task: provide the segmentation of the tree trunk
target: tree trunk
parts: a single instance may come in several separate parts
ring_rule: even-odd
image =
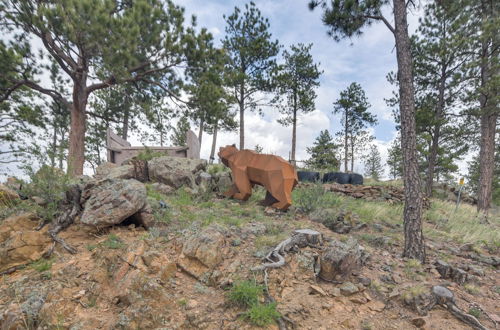
[[[423,237],[421,217],[422,213],[422,201],[421,186],[418,167],[418,162],[416,148],[416,136],[415,107],[412,64],[412,59],[410,49],[410,42],[407,25],[406,0],[393,0],[394,7],[395,29],[395,38],[397,55],[400,101],[401,131],[401,145],[403,153],[404,177],[404,228],[405,240],[403,256],[409,258],[413,258],[419,260],[424,264],[426,257],[425,246]]]
[[[443,117],[445,104],[444,96],[446,79],[446,65],[443,63],[441,63],[441,75],[440,79],[439,88],[438,102],[435,117],[434,133],[432,139],[429,155],[428,164],[427,175],[425,188],[425,192],[428,197],[432,197],[433,180],[438,151],[439,141],[440,137],[441,121]]]
[[[479,161],[480,178],[479,176],[477,211],[482,212],[486,215],[491,205],[492,197],[493,174],[495,165],[495,144],[496,124],[498,119],[499,111],[498,104],[492,102],[499,90],[492,89],[489,86],[493,77],[498,76],[498,72],[492,72],[491,62],[499,56],[498,44],[495,40],[495,35],[490,38],[483,38],[482,42],[481,57],[481,67],[480,69],[481,79],[480,83],[481,87],[480,102],[481,116],[480,124],[481,134]],[[484,19],[493,14],[494,9],[487,6],[490,6],[489,1],[482,1],[482,8]]]
[[[129,108],[125,109],[124,114],[122,129],[122,138],[125,140],[127,140],[128,136],[129,118]],[[126,106],[129,106],[127,102]]]
[[[294,106],[293,113],[292,132],[292,145],[291,158],[291,162],[293,166],[296,166],[296,137],[297,117],[297,109],[296,100],[296,96],[294,93]]]
[[[204,119],[202,119],[200,120],[199,133],[198,137],[200,146],[201,147],[202,140],[202,136],[204,129]]]
[[[354,162],[354,145],[355,141],[353,140],[355,140],[353,136],[351,134],[351,172],[353,172]]]
[[[55,117],[54,116],[53,125],[53,132],[51,150],[51,154],[49,155],[51,163],[51,167],[54,168],[55,168],[56,155],[57,151],[57,126]]]
[[[213,138],[212,143],[211,152],[209,160],[210,165],[211,164],[213,164],[215,154],[217,135],[218,127],[218,123],[216,122],[214,127],[213,134]]]
[[[244,129],[244,119],[245,103],[245,99],[244,82],[241,82],[239,94],[240,98],[239,100],[240,114],[240,123],[239,121],[240,129],[240,150],[244,150],[244,142],[245,138]],[[245,69],[241,71],[245,72]]]
[[[83,174],[83,170],[85,159],[85,144],[86,118],[86,108],[88,95],[85,90],[86,78],[82,77],[78,80],[74,79],[73,95],[72,96],[73,101],[71,111],[71,126],[69,140],[68,163],[68,174],[73,177],[78,176]]]
[[[344,146],[345,150],[344,155],[344,169],[347,174],[348,170],[348,111],[346,108],[345,113],[345,131]]]

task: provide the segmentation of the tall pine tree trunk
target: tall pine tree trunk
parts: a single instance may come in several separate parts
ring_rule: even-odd
[[[407,23],[406,0],[393,0],[395,24],[395,36],[397,56],[400,103],[401,129],[401,143],[403,154],[404,176],[404,231],[405,239],[403,257],[412,258],[425,262],[426,255],[423,235],[421,218],[422,214],[422,201],[421,184],[419,175],[417,154],[416,149],[416,136],[415,107],[412,64],[412,60],[410,48],[410,41],[408,33]]]
[[[203,118],[201,119],[200,120],[199,132],[198,136],[200,147],[202,142],[202,137],[204,129],[204,120]]]
[[[54,116],[53,123],[53,134],[52,139],[51,152],[49,156],[52,168],[55,168],[56,155],[57,151],[57,126],[55,117]]]
[[[244,95],[245,97],[244,88],[244,82],[242,82],[240,86],[239,96],[240,98],[239,100],[240,120],[239,124],[240,128],[240,150],[243,150],[245,145],[244,140],[245,140],[244,123],[245,100]]]
[[[122,138],[125,140],[127,140],[128,136],[129,120],[129,113],[128,102],[126,105],[126,108],[124,112],[124,116],[122,126]]]
[[[481,51],[480,84],[481,92],[479,100],[480,102],[481,116],[480,125],[481,133],[479,163],[480,178],[479,178],[477,210],[486,214],[491,206],[492,196],[492,190],[495,155],[495,143],[496,125],[500,111],[499,106],[494,100],[498,93],[498,89],[494,88],[491,80],[498,76],[499,72],[493,72],[492,62],[498,59],[499,53],[499,48],[498,35],[493,35],[489,38],[483,37]],[[483,0],[481,3],[484,20],[491,18],[490,16],[495,15],[494,2]]]
[[[345,129],[344,148],[345,149],[344,156],[344,169],[347,174],[348,170],[348,111],[346,108],[345,113]]]
[[[443,117],[445,104],[444,96],[445,90],[446,76],[446,65],[443,63],[441,63],[441,72],[438,95],[438,102],[435,117],[434,133],[432,139],[429,156],[428,163],[427,175],[425,188],[425,192],[428,197],[432,197],[432,192],[434,176],[435,168],[437,157],[440,137],[441,121]]]
[[[85,89],[86,83],[86,74],[82,73],[77,79],[74,79],[74,83],[72,99],[73,101],[71,111],[71,126],[69,140],[68,163],[68,174],[73,177],[78,176],[83,174],[83,170],[85,159],[85,142],[86,120],[86,108],[88,96]]]
[[[213,132],[213,137],[211,151],[210,157],[209,161],[211,165],[212,164],[215,158],[214,159],[215,154],[216,144],[218,128],[218,124],[217,121],[216,121]]]
[[[354,162],[354,145],[355,141],[353,140],[355,140],[353,136],[351,134],[351,167],[350,171],[353,172]]]

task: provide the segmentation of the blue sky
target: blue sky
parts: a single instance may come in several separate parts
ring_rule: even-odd
[[[338,43],[328,36],[326,27],[321,23],[321,9],[310,12],[307,6],[308,1],[272,0],[256,0],[256,5],[270,22],[270,29],[274,38],[278,39],[286,50],[291,44],[304,43],[313,43],[312,52],[315,61],[320,63],[320,67],[324,72],[321,78],[321,86],[317,89],[316,112],[299,117],[297,159],[307,159],[305,148],[312,144],[321,129],[329,129],[333,135],[340,127],[340,115],[332,115],[332,104],[339,96],[340,91],[344,89],[352,82],[358,82],[363,87],[372,106],[370,111],[378,116],[379,124],[372,129],[377,143],[385,161],[387,147],[395,136],[395,125],[393,121],[390,108],[385,105],[384,98],[390,97],[393,88],[386,80],[387,73],[396,68],[396,57],[393,36],[383,23],[376,23],[366,29],[361,37],[350,40],[344,40]],[[251,148],[256,144],[264,145],[264,151],[275,153],[287,158],[291,143],[291,128],[282,127],[275,122],[279,115],[276,110],[268,109],[264,117],[249,113],[246,117],[246,128],[247,132],[246,147]],[[186,0],[179,4],[185,7],[187,16],[193,14],[197,16],[199,26],[208,28],[218,42],[224,37],[225,22],[222,16],[231,14],[236,6],[243,8],[247,1]],[[237,142],[237,134],[233,133],[221,134],[218,145]],[[410,30],[414,31],[417,26],[419,10],[414,14],[409,15]],[[202,155],[208,154],[209,143],[207,137],[202,148]],[[389,21],[393,22],[391,8],[388,7],[385,14]],[[362,164],[358,161],[355,167],[362,172]]]

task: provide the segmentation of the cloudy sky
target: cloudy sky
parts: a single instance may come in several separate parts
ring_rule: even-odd
[[[256,0],[256,5],[269,20],[273,38],[278,39],[285,49],[296,43],[313,43],[312,54],[315,61],[320,63],[320,67],[324,72],[320,79],[321,85],[317,90],[316,111],[299,117],[297,144],[297,160],[304,160],[308,158],[305,148],[311,145],[321,130],[328,129],[332,135],[340,129],[340,116],[332,114],[333,103],[339,96],[340,92],[353,82],[358,82],[363,87],[372,106],[370,111],[377,115],[379,124],[372,129],[385,163],[388,146],[396,134],[394,122],[391,115],[391,109],[386,106],[384,99],[390,97],[393,88],[386,80],[387,73],[396,68],[396,57],[393,37],[384,24],[376,23],[366,29],[362,37],[337,43],[326,34],[326,30],[321,21],[321,11],[318,9],[312,12],[307,9],[308,0]],[[263,118],[257,114],[247,113],[245,126],[246,134],[245,147],[252,148],[257,144],[264,146],[264,151],[278,154],[287,159],[291,148],[291,127],[282,127],[276,121],[280,114],[274,109],[267,109]],[[207,27],[211,31],[218,42],[224,37],[225,22],[222,16],[231,14],[236,6],[243,8],[246,1],[206,0],[186,0],[182,2],[188,15],[197,15],[199,26]],[[219,135],[218,146],[238,142],[238,133],[227,133]],[[202,147],[202,157],[208,158],[211,144],[211,139],[205,135]],[[417,9],[415,13],[409,15],[410,29],[415,31],[421,10]],[[363,172],[363,165],[358,161],[354,170]],[[386,8],[386,16],[392,23],[391,8]]]

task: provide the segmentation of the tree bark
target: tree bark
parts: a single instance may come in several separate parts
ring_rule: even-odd
[[[412,61],[407,23],[406,0],[393,0],[394,15],[395,21],[395,37],[397,57],[400,100],[401,132],[401,143],[403,154],[404,178],[404,229],[405,239],[403,257],[412,258],[425,262],[426,256],[424,240],[422,230],[422,201],[421,184],[419,175],[417,154],[416,149],[416,137],[415,106],[412,65]]]
[[[215,158],[214,159],[215,154],[216,144],[218,128],[218,124],[216,121],[213,132],[213,137],[211,151],[209,162],[211,164],[212,164]]]
[[[199,134],[198,137],[200,146],[201,146],[202,140],[202,136],[204,129],[204,119],[201,119],[200,122],[199,130]]]
[[[85,144],[86,118],[86,108],[88,96],[85,90],[86,82],[86,76],[84,72],[78,79],[74,79],[73,95],[73,101],[71,111],[71,127],[69,139],[68,164],[68,174],[73,177],[78,176],[83,174],[83,170],[85,159]]]
[[[240,87],[239,95],[240,99],[239,98],[240,118],[239,126],[240,130],[240,150],[243,150],[245,145],[244,140],[245,140],[244,123],[245,100],[245,98],[244,81],[242,81]],[[245,69],[243,67],[242,72],[245,72]]]
[[[129,118],[129,108],[125,109],[124,114],[122,129],[122,138],[125,140],[127,140],[128,136]],[[126,106],[128,107],[129,105],[127,102]]]
[[[55,168],[56,155],[57,151],[57,133],[56,120],[54,116],[53,123],[53,132],[51,150],[51,154],[49,155],[51,163],[51,167]]]
[[[345,131],[344,146],[345,150],[344,155],[344,167],[346,174],[348,171],[348,111],[346,108],[345,113]]]
[[[494,90],[488,90],[489,85],[498,72],[492,72],[491,61],[499,56],[498,42],[496,42],[495,36],[482,39],[480,78],[481,92],[479,99],[480,103],[481,117],[480,122],[481,136],[479,160],[479,166],[480,176],[479,180],[478,193],[477,211],[487,215],[492,199],[492,193],[493,175],[495,164],[494,165],[496,124],[498,119],[499,111],[498,104],[494,104],[492,101],[498,91]],[[489,1],[482,0],[482,6],[483,16],[487,19],[489,15],[493,14],[493,8],[488,8],[490,5]],[[490,49],[490,41],[492,45]]]

